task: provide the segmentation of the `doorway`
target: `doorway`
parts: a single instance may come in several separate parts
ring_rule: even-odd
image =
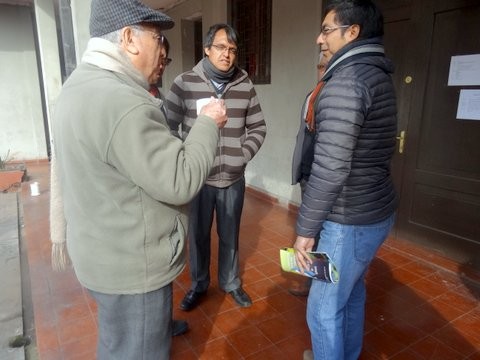
[[[0,4],[0,44],[2,44],[2,54],[0,58],[0,76],[3,85],[0,89],[0,107],[1,111],[0,122],[0,155],[4,156],[9,150],[14,160],[35,159],[47,158],[47,151],[48,135],[44,113],[40,70],[35,35],[35,18],[34,11],[32,6]]]
[[[400,200],[394,235],[424,245],[433,251],[459,262],[480,270],[480,121],[456,119],[460,91],[466,89],[480,89],[480,83],[473,86],[447,86],[452,56],[480,54],[480,41],[478,35],[478,24],[480,20],[480,3],[475,0],[457,0],[443,1],[425,0],[420,2],[377,0],[385,15],[385,46],[387,55],[394,61],[396,68],[394,77],[398,101],[398,136],[397,153],[391,165]]]
[[[203,57],[203,46],[202,23],[202,19],[200,15],[187,19],[183,19],[181,24],[182,28],[182,62],[183,66],[182,71],[188,71],[192,69]]]

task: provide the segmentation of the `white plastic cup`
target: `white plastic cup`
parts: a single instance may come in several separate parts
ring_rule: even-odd
[[[38,182],[34,182],[30,184],[31,196],[36,196],[40,195],[39,187],[39,183]]]
[[[196,104],[197,116],[201,113],[200,112],[204,105],[205,105],[210,102],[211,98],[203,98],[196,100]]]

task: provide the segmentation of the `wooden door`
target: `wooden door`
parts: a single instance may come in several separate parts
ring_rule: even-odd
[[[386,35],[386,48],[403,52],[397,77],[399,113],[399,131],[406,130],[405,149],[401,161],[394,161],[394,173],[398,182],[399,177],[400,203],[396,227],[396,236],[415,241],[459,262],[480,268],[480,121],[456,119],[460,89],[480,89],[480,84],[473,86],[448,86],[451,56],[480,54],[480,39],[478,28],[480,21],[480,0],[425,0],[412,2],[409,20],[402,21],[411,29],[405,31],[405,39],[397,32],[393,40]]]
[[[413,85],[412,73],[415,65],[414,61],[414,57],[410,56],[412,44],[405,40],[413,36],[412,13],[412,0],[386,0],[377,2],[382,11],[384,16],[384,43],[386,56],[393,61],[395,68],[393,79],[397,96],[398,119],[397,144],[397,149],[392,161],[392,174],[399,199],[402,195],[402,188],[405,160],[405,151],[406,131],[408,127],[409,116]],[[397,231],[396,225],[393,230],[394,236]]]

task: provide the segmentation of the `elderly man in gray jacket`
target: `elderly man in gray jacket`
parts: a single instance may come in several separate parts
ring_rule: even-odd
[[[159,100],[148,94],[149,85],[158,74],[161,51],[161,31],[173,27],[173,20],[161,12],[150,9],[137,0],[92,0],[90,28],[91,38],[81,63],[66,82],[57,102],[53,126],[54,142],[67,226],[67,246],[77,278],[91,293],[98,305],[98,359],[169,359],[171,346],[172,282],[185,267],[185,237],[187,229],[187,204],[201,189],[212,167],[219,138],[219,129],[226,123],[226,110],[222,100],[213,100],[203,108],[184,143],[171,134]]]

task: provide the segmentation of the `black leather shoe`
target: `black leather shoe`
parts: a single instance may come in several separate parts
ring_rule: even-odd
[[[172,327],[172,336],[178,336],[183,334],[187,332],[189,328],[189,326],[187,322],[183,320],[173,320]]]
[[[180,305],[180,309],[184,311],[189,311],[196,307],[197,306],[200,299],[205,293],[206,292],[197,292],[193,290],[189,290],[182,301]]]
[[[252,305],[252,302],[250,298],[246,292],[240,287],[230,292],[229,293],[238,305],[242,307],[248,307]]]

